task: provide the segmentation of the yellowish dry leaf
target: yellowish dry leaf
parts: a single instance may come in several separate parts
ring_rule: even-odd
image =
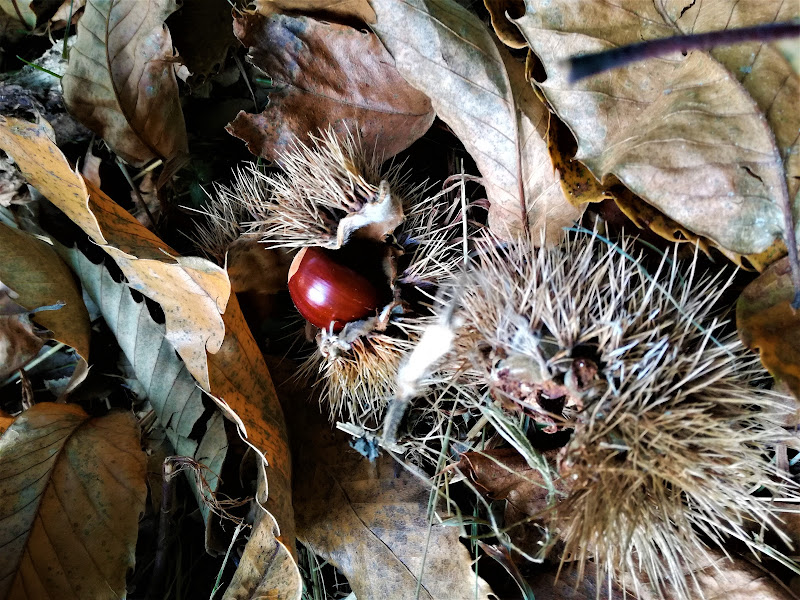
[[[0,147],[11,155],[19,166],[27,180],[112,256],[133,287],[160,304],[165,312],[168,340],[172,343],[196,380],[208,391],[209,385],[206,352],[218,352],[225,334],[222,316],[230,295],[230,283],[223,269],[206,260],[194,257],[181,257],[107,196],[72,169],[64,156],[46,133],[46,127],[11,118],[0,117]]]
[[[133,567],[139,515],[143,510],[146,497],[145,474],[146,458],[140,447],[138,427],[132,414],[123,412],[113,413],[101,418],[90,418],[78,405],[41,403],[22,413],[0,437],[0,555],[0,598],[11,600],[117,599],[125,596],[126,572]]]
[[[85,362],[89,359],[90,324],[89,317],[79,289],[71,272],[51,246],[25,232],[0,224],[0,281],[17,293],[16,302],[30,311],[42,307],[64,303],[60,309],[39,311],[33,318],[35,322],[52,331],[54,339],[75,349]]]
[[[795,198],[800,182],[800,112],[797,108],[800,80],[780,53],[769,46],[756,43],[723,47],[707,52],[695,51],[642,61],[568,85],[565,58],[650,39],[777,21],[786,21],[798,15],[798,5],[777,0],[723,0],[690,3],[667,0],[651,3],[630,0],[609,4],[588,0],[525,0],[526,14],[514,21],[544,66],[548,78],[538,85],[560,118],[568,125],[578,141],[577,158],[586,164],[599,179],[613,173],[632,191],[679,224],[730,251],[741,254],[756,254],[768,248],[784,232],[781,204]]]
[[[74,117],[105,140],[115,153],[131,164],[139,166],[154,158],[168,159],[187,151],[187,139],[175,72],[176,62],[169,31],[164,24],[165,19],[178,8],[177,0],[88,0],[78,26],[77,41],[70,51],[69,65],[61,81],[65,106]]]
[[[756,280],[749,284],[737,301],[736,310],[736,321],[740,338],[746,346],[760,352],[761,362],[777,380],[784,382],[789,387],[796,398],[800,399],[800,319],[800,313],[791,307],[794,294],[788,258],[784,258],[769,266]]]
[[[479,19],[452,0],[371,0],[378,19],[373,28],[394,58],[399,71],[409,83],[430,97],[437,115],[451,127],[474,159],[481,173],[490,204],[489,225],[497,235],[508,238],[520,235],[527,228],[534,242],[557,243],[563,236],[562,227],[570,225],[583,213],[565,198],[549,157],[545,141],[548,112],[525,78],[523,65],[515,61],[505,49],[496,45],[489,31]]]

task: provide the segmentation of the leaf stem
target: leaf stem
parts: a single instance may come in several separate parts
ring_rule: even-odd
[[[800,23],[796,21],[763,24],[749,27],[661,38],[624,46],[597,53],[574,56],[567,60],[569,68],[568,79],[570,84],[587,77],[615,68],[646,59],[676,52],[684,52],[695,49],[707,49],[722,45],[728,45],[750,41],[760,41],[764,42],[800,36]]]

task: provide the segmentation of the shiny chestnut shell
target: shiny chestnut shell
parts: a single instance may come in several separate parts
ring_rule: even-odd
[[[371,281],[352,268],[337,261],[334,252],[318,247],[308,247],[301,250],[294,259],[289,269],[288,286],[291,297],[298,310],[305,319],[317,327],[327,329],[333,322],[333,331],[338,332],[349,322],[363,319],[375,313],[382,304],[380,294]]]

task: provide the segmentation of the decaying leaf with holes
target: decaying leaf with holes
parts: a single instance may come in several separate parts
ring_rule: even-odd
[[[235,297],[230,295],[230,284],[223,269],[206,260],[195,257],[181,257],[109,198],[74,173],[62,154],[37,126],[11,119],[0,121],[0,146],[12,155],[31,183],[60,208],[114,259],[133,288],[157,302],[163,309],[166,321],[166,338],[180,355],[194,379],[215,401],[226,417],[234,421],[243,439],[257,450],[266,464],[269,483],[267,506],[278,522],[282,552],[293,553],[294,525],[290,494],[291,478],[290,459],[282,413],[263,358],[244,320]]]
[[[84,289],[99,308],[100,312],[134,370],[135,375],[164,429],[175,454],[190,457],[207,467],[203,482],[192,478],[192,490],[196,495],[209,535],[210,496],[218,491],[219,478],[228,450],[228,442],[221,413],[205,407],[203,400],[203,392],[189,372],[185,364],[176,355],[165,335],[165,326],[153,320],[143,298],[135,299],[127,284],[115,281],[103,264],[94,264],[76,249],[65,250],[66,258],[79,278]],[[194,432],[199,420],[206,423],[198,440]],[[205,543],[210,544],[208,536]]]
[[[126,596],[126,572],[133,567],[139,517],[144,508],[146,496],[145,475],[146,458],[140,447],[138,427],[131,413],[119,412],[92,419],[78,405],[41,403],[19,415],[0,437],[0,471],[4,472],[0,490],[0,598],[82,598],[115,599]]]
[[[450,126],[478,165],[490,204],[489,226],[499,236],[509,239],[527,230],[535,243],[557,243],[563,236],[563,227],[572,225],[582,212],[566,199],[551,164],[545,140],[548,122],[548,111],[524,77],[524,66],[513,59],[504,48],[497,46],[491,34],[480,20],[453,0],[371,0],[378,19],[373,28],[393,57],[401,74],[415,87],[430,97],[437,115]]]
[[[645,3],[631,0],[608,6],[591,0],[568,1],[526,0],[523,16],[513,20],[545,67],[546,79],[537,85],[560,118],[568,125],[578,141],[577,157],[600,179],[612,174],[637,195],[685,228],[732,252],[745,255],[762,252],[782,236],[784,228],[782,206],[796,201],[800,182],[800,115],[796,100],[800,95],[800,78],[779,51],[767,44],[753,42],[649,59],[568,85],[564,58],[645,40],[788,20],[800,15],[797,5],[774,0]]]
[[[179,6],[175,0],[88,0],[78,26],[77,41],[70,51],[70,61],[62,80],[64,103],[71,114],[83,124],[105,140],[115,153],[131,164],[139,166],[155,158],[167,160],[187,151],[187,136],[179,97],[175,71],[176,61],[169,32],[163,21]]]
[[[234,31],[243,44],[249,48],[249,58],[254,65],[270,75],[276,88],[270,95],[270,103],[261,114],[240,113],[227,129],[235,136],[244,140],[252,153],[279,162],[293,143],[310,141],[308,137],[333,126],[341,133],[349,133],[360,138],[362,144],[382,160],[388,159],[409,146],[427,131],[434,119],[434,112],[427,97],[406,83],[395,67],[394,62],[375,34],[332,22],[321,21],[305,16],[293,16],[279,12],[273,3],[261,2],[255,12],[246,12],[235,20]]]

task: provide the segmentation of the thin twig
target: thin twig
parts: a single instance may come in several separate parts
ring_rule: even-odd
[[[630,63],[675,52],[684,52],[695,49],[708,49],[713,47],[751,41],[772,41],[785,38],[800,36],[800,24],[793,20],[792,22],[769,23],[750,27],[676,36],[652,40],[624,46],[601,52],[572,57],[567,61],[569,66],[568,82],[572,83],[607,70],[624,66]]]
[[[137,185],[135,184],[124,163],[118,156],[116,161],[126,180],[129,184],[135,195],[139,204],[142,206],[154,229],[156,228],[156,221],[140,192]]]
[[[171,461],[173,457],[166,457],[162,466],[162,493],[156,555],[147,594],[147,600],[154,600],[161,597],[168,559],[168,553],[170,537],[170,526],[172,522],[172,514],[174,503],[174,468]]]

